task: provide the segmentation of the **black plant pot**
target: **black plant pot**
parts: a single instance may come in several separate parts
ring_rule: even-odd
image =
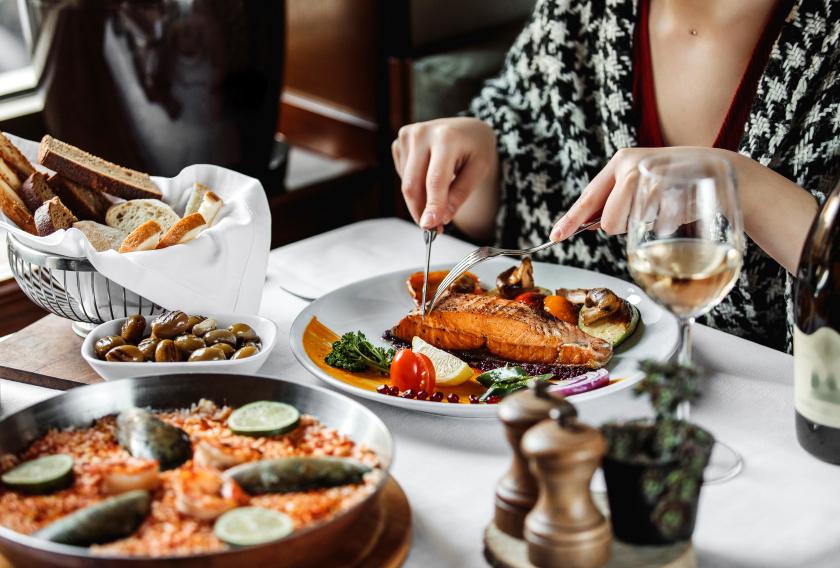
[[[694,531],[702,482],[703,470],[708,462],[714,440],[706,431],[693,425],[687,425],[693,437],[683,452],[677,451],[672,459],[659,462],[648,458],[638,459],[626,454],[619,458],[609,456],[604,458],[602,465],[606,481],[612,526],[615,537],[624,542],[640,545],[665,545],[690,539]],[[614,440],[617,433],[628,439],[650,441],[654,428],[652,424],[639,422],[604,426],[608,440]]]

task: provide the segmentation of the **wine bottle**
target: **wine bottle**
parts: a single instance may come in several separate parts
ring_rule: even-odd
[[[794,293],[795,309],[794,348],[796,430],[800,445],[814,456],[829,463],[840,464],[840,184],[826,200],[813,223],[802,252]]]

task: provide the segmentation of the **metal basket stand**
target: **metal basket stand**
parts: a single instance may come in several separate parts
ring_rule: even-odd
[[[11,234],[7,234],[7,250],[10,267],[19,286],[32,302],[50,312],[72,321],[72,330],[83,338],[95,327],[104,322],[138,313],[142,315],[155,315],[166,311],[153,302],[127,290],[99,273],[87,259],[67,257],[43,252],[23,244]],[[77,298],[67,290],[90,292],[88,299]],[[135,297],[129,302],[129,294]]]

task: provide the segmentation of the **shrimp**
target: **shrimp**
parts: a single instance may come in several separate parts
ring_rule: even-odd
[[[101,463],[98,468],[101,478],[101,487],[105,494],[114,495],[138,489],[151,490],[157,487],[159,483],[159,465],[157,461],[132,458],[127,458],[116,461]]]
[[[203,469],[179,470],[174,480],[175,502],[177,511],[185,515],[200,520],[210,521],[230,510],[248,503],[249,499],[247,495],[233,479],[225,479],[216,471]]]
[[[258,450],[246,447],[235,447],[222,441],[217,441],[203,440],[197,444],[194,451],[193,460],[195,464],[201,468],[209,469],[213,469],[221,471],[245,462],[259,460],[262,453]]]

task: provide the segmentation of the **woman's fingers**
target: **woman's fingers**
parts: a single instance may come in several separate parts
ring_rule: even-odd
[[[450,218],[457,212],[478,185],[487,174],[489,166],[477,158],[473,158],[468,160],[458,172],[449,190],[448,201],[448,207]]]
[[[412,145],[408,151],[403,169],[401,189],[410,213],[415,222],[419,223],[426,201],[425,179],[429,161],[429,150],[427,145]]]
[[[561,241],[567,238],[577,230],[580,226],[594,217],[603,207],[614,185],[614,171],[615,165],[613,159],[595,177],[584,190],[578,199],[560,220],[556,223],[551,232],[550,237],[551,241]]]
[[[628,172],[623,172],[616,176],[616,183],[605,204],[601,216],[600,226],[608,235],[615,235],[625,233],[627,229],[627,224],[634,195],[638,181],[638,169],[633,169]]]
[[[446,224],[450,222],[454,214],[448,206],[450,187],[455,176],[455,167],[457,159],[457,154],[454,148],[445,144],[439,143],[432,146],[431,153],[425,180],[426,205],[419,222],[421,227],[427,229],[433,229]]]

